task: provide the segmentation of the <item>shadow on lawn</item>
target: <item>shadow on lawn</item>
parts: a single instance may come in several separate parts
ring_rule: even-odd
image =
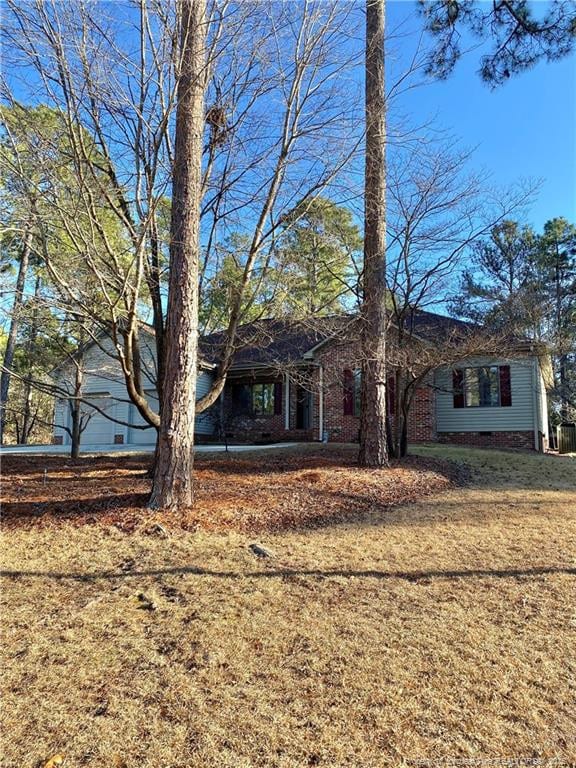
[[[218,571],[191,566],[175,566],[158,569],[133,570],[128,572],[100,571],[89,573],[67,573],[61,572],[13,570],[0,571],[0,576],[6,578],[45,578],[57,580],[69,580],[83,582],[92,582],[100,580],[119,580],[132,578],[183,575],[200,576],[236,580],[247,578],[286,578],[307,576],[325,578],[335,577],[354,578],[371,578],[385,580],[398,579],[414,582],[425,582],[432,579],[489,578],[525,578],[552,575],[576,575],[576,567],[547,566],[521,569],[490,569],[407,571],[354,570],[339,569],[335,570],[311,569],[272,569],[265,571],[250,571],[246,572]]]
[[[132,470],[136,473],[147,471],[153,459],[150,454],[103,456],[81,456],[77,459],[72,459],[68,456],[56,455],[39,456],[35,455],[12,455],[8,454],[2,456],[2,474],[7,480],[12,475],[19,477],[26,477],[35,475],[41,478],[45,470],[50,473],[46,479],[50,480],[50,474],[55,475],[55,479],[60,480],[57,473],[76,474],[80,480],[83,472],[93,470],[101,471],[106,470],[113,472],[119,470]]]
[[[90,498],[79,498],[64,500],[36,501],[31,500],[14,502],[7,502],[3,505],[2,520],[4,527],[16,526],[21,522],[28,522],[37,521],[43,518],[49,518],[53,521],[95,517],[100,515],[116,513],[120,522],[122,509],[134,511],[144,509],[150,493],[133,493],[118,493]]]

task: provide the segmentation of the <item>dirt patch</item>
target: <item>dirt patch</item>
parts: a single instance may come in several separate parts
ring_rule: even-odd
[[[185,529],[256,531],[319,527],[381,513],[396,504],[413,501],[462,482],[465,474],[461,465],[437,458],[411,457],[384,470],[359,469],[355,462],[355,449],[348,447],[310,447],[279,452],[232,455],[205,455],[198,458],[196,465],[196,498],[194,506],[175,515],[153,514],[154,522]],[[89,457],[75,461],[59,456],[43,457],[7,457],[3,463],[3,523],[6,528],[51,525],[59,521],[69,521],[77,525],[93,524],[114,525],[127,532],[150,525],[152,515],[144,508],[150,491],[150,456]]]

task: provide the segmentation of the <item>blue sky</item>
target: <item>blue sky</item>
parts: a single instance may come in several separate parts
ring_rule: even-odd
[[[493,91],[483,83],[478,75],[480,52],[474,51],[463,56],[451,77],[444,81],[436,81],[410,92],[403,97],[403,108],[418,120],[436,115],[438,123],[467,146],[478,146],[471,165],[488,169],[497,185],[508,185],[523,177],[542,178],[543,184],[533,205],[526,215],[526,221],[539,230],[548,219],[561,215],[576,223],[576,56],[553,63],[542,62],[530,71],[514,76],[504,85]],[[422,23],[415,16],[415,1],[388,2],[387,26],[391,30],[404,16],[411,15],[416,28]],[[414,39],[405,41],[408,48]]]
[[[525,220],[539,230],[547,219],[557,216],[563,216],[576,223],[576,56],[553,63],[542,62],[529,71],[513,77],[504,85],[493,91],[483,83],[477,73],[481,51],[477,50],[463,56],[452,75],[446,81],[433,81],[402,96],[400,106],[413,123],[420,123],[434,117],[436,125],[442,127],[465,147],[477,147],[469,166],[471,170],[485,169],[490,172],[495,186],[508,186],[523,178],[542,179],[542,185],[530,210],[526,211]],[[403,24],[402,32],[412,32],[401,41],[389,43],[393,57],[398,48],[400,59],[399,65],[414,52],[423,23],[418,13],[416,0],[387,0],[387,29],[390,33]],[[354,35],[352,45],[361,51],[363,44],[363,22],[360,17],[360,36]],[[547,6],[543,1],[532,4],[539,11]],[[357,1],[357,12],[363,16],[363,2]],[[363,94],[360,88],[355,95],[361,99]],[[463,47],[474,41],[467,39]],[[108,10],[112,4],[103,3]],[[22,94],[24,102],[30,100]],[[360,66],[359,79],[363,74]]]

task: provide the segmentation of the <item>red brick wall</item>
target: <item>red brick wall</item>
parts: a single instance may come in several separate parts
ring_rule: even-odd
[[[480,447],[507,448],[527,449],[534,450],[534,431],[520,431],[516,432],[512,431],[494,431],[490,434],[482,434],[478,432],[442,432],[438,434],[438,441],[442,443],[447,443]]]
[[[307,384],[312,391],[310,421],[310,428],[306,430],[296,430],[296,382],[290,383],[290,430],[285,430],[285,382],[283,382],[282,413],[271,416],[255,417],[248,415],[235,415],[231,392],[234,383],[279,380],[278,377],[261,375],[255,377],[235,378],[226,385],[224,397],[225,431],[229,439],[241,442],[251,442],[263,440],[286,441],[295,440],[302,441],[319,439],[319,369],[311,366],[307,371],[301,370],[300,377],[307,380]],[[359,438],[359,417],[344,414],[344,369],[357,369],[359,357],[353,345],[330,344],[316,356],[323,366],[324,416],[323,423],[330,442],[357,442]],[[429,387],[425,386],[417,391],[409,417],[408,432],[410,442],[434,441],[435,435],[434,391]],[[218,423],[216,404],[213,409],[215,423]]]
[[[228,438],[234,441],[251,443],[261,441],[272,441],[276,442],[291,441],[308,441],[316,439],[318,434],[317,422],[318,414],[317,398],[312,398],[310,428],[306,430],[295,428],[296,418],[296,389],[294,385],[290,385],[290,430],[285,430],[285,383],[282,379],[282,394],[281,413],[268,416],[252,416],[248,414],[235,414],[232,399],[232,388],[234,384],[243,383],[281,381],[277,376],[260,375],[257,377],[235,378],[226,385],[224,393],[224,430]],[[218,420],[217,411],[220,407],[219,402],[213,408],[215,424],[218,428]]]
[[[329,432],[329,441],[340,442],[357,442],[359,438],[359,417],[344,414],[343,402],[344,398],[343,373],[345,369],[353,369],[359,367],[360,353],[352,346],[341,346],[335,344],[329,345],[317,355],[324,368],[324,430]],[[409,416],[408,425],[409,442],[427,442],[435,440],[435,403],[434,392],[429,386],[422,386],[416,393]]]

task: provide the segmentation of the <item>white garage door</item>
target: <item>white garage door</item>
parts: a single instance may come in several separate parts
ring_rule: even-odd
[[[152,427],[145,429],[137,429],[132,426],[128,431],[128,443],[139,445],[153,445],[156,441],[156,429]],[[147,423],[142,417],[134,405],[130,403],[129,413],[130,415],[129,420],[131,425],[143,425]],[[149,404],[153,411],[158,413],[158,399],[155,391],[146,391],[145,394]]]
[[[81,436],[81,441],[84,446],[88,445],[111,444],[114,440],[114,422],[110,421],[106,416],[87,405],[82,404],[82,408],[83,420],[88,419],[88,423]],[[110,396],[98,394],[86,394],[85,398],[93,402],[102,412],[109,413],[112,417],[114,402]]]

